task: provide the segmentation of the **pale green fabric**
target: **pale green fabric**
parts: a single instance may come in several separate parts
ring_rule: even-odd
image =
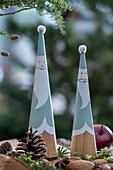
[[[80,56],[80,61],[79,68],[82,69],[86,69],[87,68],[86,64],[85,53],[81,53]]]
[[[88,107],[86,107],[82,109],[80,109],[80,108],[82,104],[82,100],[78,91],[77,89],[76,95],[75,112],[73,127],[73,130],[76,130],[80,129],[84,126],[85,122],[86,122],[88,126],[92,129],[93,129],[93,126],[92,113],[90,101],[87,106]]]
[[[45,117],[48,124],[49,125],[52,127],[54,126],[54,122],[53,115],[52,111],[53,112],[51,108],[52,108],[50,100],[50,96],[48,99],[46,103],[41,107],[37,109],[35,109],[35,107],[37,103],[37,97],[36,99],[34,92],[33,94],[32,101],[31,112],[30,117],[30,121],[29,126],[32,126],[34,128],[38,128],[42,123],[44,119],[44,117]]]
[[[32,126],[33,128],[38,129],[42,123],[44,119],[45,118],[47,122],[48,125],[52,127],[54,127],[53,111],[51,102],[51,98],[50,89],[47,89],[48,92],[49,90],[49,95],[47,100],[45,104],[44,102],[44,105],[36,109],[35,108],[37,104],[38,101],[36,100],[38,100],[35,95],[33,91],[32,100],[31,109],[30,116],[29,127]],[[46,56],[45,45],[44,36],[42,32],[39,32],[38,43],[38,50],[37,55],[40,56]],[[46,70],[47,75],[48,77],[48,70]],[[46,80],[49,81],[49,80],[50,79]]]
[[[39,32],[38,43],[38,48],[37,55],[40,56],[46,56],[45,45],[44,36],[42,32]]]
[[[88,105],[84,108],[80,109],[82,105],[82,99],[79,93],[78,86],[78,82],[77,83],[76,97],[75,106],[75,112],[73,126],[73,130],[77,130],[82,128],[85,124],[86,122],[88,126],[93,130],[93,122],[92,115],[91,102],[89,101]],[[86,54],[82,53],[80,55],[80,60],[79,69],[87,69],[86,58],[85,60],[85,55]],[[80,81],[78,79],[77,79],[77,81]],[[88,89],[89,91],[89,87],[88,85]]]

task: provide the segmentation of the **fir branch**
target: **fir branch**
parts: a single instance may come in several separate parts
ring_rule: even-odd
[[[63,18],[61,14],[61,11],[58,11],[57,8],[51,7],[50,9],[50,6],[46,6],[46,9],[51,15],[54,20],[54,22],[55,20],[62,34],[65,35],[66,33],[64,30],[65,24],[64,26],[65,21],[64,23]]]
[[[5,31],[0,29],[0,34],[8,38],[9,36],[8,32]]]
[[[25,10],[29,10],[33,8],[34,7],[29,7],[31,8],[23,8],[14,12],[2,14],[0,14],[0,16],[13,15],[20,12]]]
[[[0,9],[8,8],[8,6],[16,6],[22,9],[16,10],[18,11],[2,14],[1,12],[0,16],[12,15],[20,12],[25,10],[29,10],[34,8],[38,10],[40,13],[41,15],[44,10],[46,10],[48,14],[49,13],[50,13],[52,17],[57,24],[59,28],[63,35],[64,33],[65,35],[64,26],[65,28],[65,23],[62,16],[62,11],[60,10],[65,10],[63,11],[69,10],[71,11],[72,10],[72,6],[64,0],[35,0],[34,1],[30,0],[21,0],[15,1],[17,0],[12,1],[8,0],[4,1],[2,0],[0,3]]]
[[[70,3],[68,3],[64,0],[48,0],[48,2],[60,7],[61,8],[66,10],[70,10],[71,12],[72,8],[72,7]]]

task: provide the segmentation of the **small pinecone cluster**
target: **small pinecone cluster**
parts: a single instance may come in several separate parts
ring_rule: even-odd
[[[43,140],[41,135],[35,135],[37,131],[37,129],[34,133],[32,130],[32,127],[30,127],[30,131],[25,133],[28,134],[26,135],[28,136],[21,139],[19,139],[19,143],[16,149],[17,153],[18,154],[22,154],[24,153],[28,155],[28,156],[31,155],[32,155],[32,159],[34,160],[38,160],[43,159],[46,157],[46,150],[44,140]]]
[[[0,154],[5,154],[5,155],[10,152],[12,152],[12,146],[9,142],[5,142],[1,144],[0,147]]]

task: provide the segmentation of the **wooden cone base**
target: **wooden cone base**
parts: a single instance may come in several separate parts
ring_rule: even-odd
[[[71,153],[77,152],[81,152],[81,153],[90,155],[95,156],[96,156],[96,149],[95,136],[91,134],[86,131],[83,133],[83,134],[75,136],[72,136],[71,151]]]
[[[58,155],[56,145],[56,140],[54,139],[56,139],[54,134],[52,135],[48,133],[45,131],[41,134],[44,139],[45,144],[46,143],[45,147],[47,148],[46,154],[47,152],[47,158],[53,158],[58,157]]]

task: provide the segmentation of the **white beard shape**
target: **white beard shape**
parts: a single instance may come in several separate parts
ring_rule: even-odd
[[[49,84],[48,75],[47,68],[47,64],[45,56],[38,56],[37,62],[36,65],[35,73],[34,84],[34,91],[35,95],[38,100],[38,102],[35,108],[35,109],[39,108],[45,104],[48,98],[49,94]]]
[[[79,69],[78,80],[78,90],[82,100],[82,106],[79,108],[81,109],[85,108],[88,104],[90,101],[89,89],[88,82],[87,69]]]

